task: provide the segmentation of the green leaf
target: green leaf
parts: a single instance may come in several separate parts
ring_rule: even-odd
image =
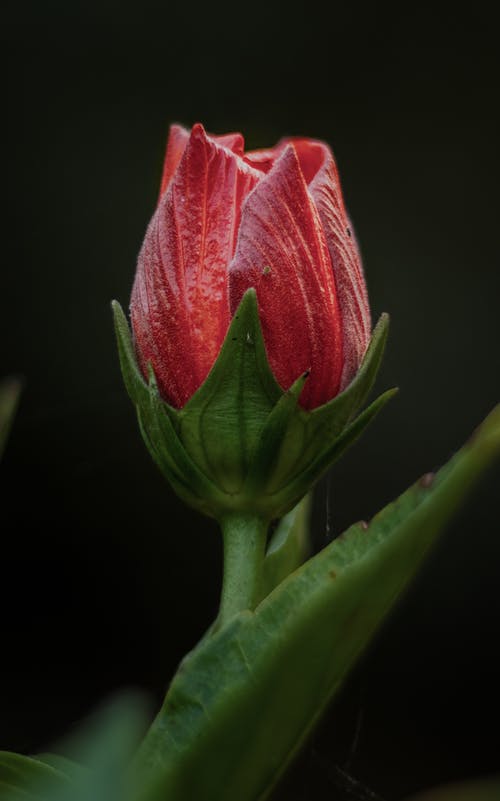
[[[275,404],[283,394],[272,373],[268,363],[259,319],[255,289],[249,289],[245,294],[233,318],[218,357],[205,381],[184,407],[179,412],[180,432],[183,443],[194,460],[209,476],[214,476],[219,486],[226,492],[232,494],[240,491],[267,416]]]
[[[135,765],[139,775],[152,781],[139,798],[157,801],[258,801],[267,797],[271,789],[316,722],[325,706],[340,688],[348,672],[414,574],[428,550],[482,472],[500,452],[500,410],[498,406],[459,453],[435,476],[425,476],[374,518],[369,525],[358,523],[279,584],[254,612],[242,612],[186,658],[171,685],[163,707],[143,743]]]
[[[18,404],[21,391],[21,383],[18,379],[12,378],[4,379],[0,384],[0,458],[2,456]]]
[[[460,783],[456,783],[437,788],[412,797],[407,801],[499,801],[500,797],[500,777]]]
[[[310,549],[309,534],[309,523],[311,498],[309,494],[290,512],[281,520],[269,542],[263,566],[262,586],[261,599],[265,598],[280,582],[301,565],[309,554]]]

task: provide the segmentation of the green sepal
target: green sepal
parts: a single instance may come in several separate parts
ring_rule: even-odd
[[[281,397],[269,414],[261,431],[258,444],[246,480],[246,491],[257,494],[264,492],[269,495],[275,490],[276,474],[280,472],[280,466],[283,461],[287,463],[288,474],[298,461],[304,449],[304,427],[297,424],[297,417],[300,422],[308,413],[301,410],[298,403],[301,392],[308,377],[308,373],[303,373]]]
[[[213,514],[212,508],[214,503],[217,507],[223,501],[217,488],[192,460],[177,433],[179,426],[178,411],[164,401],[160,397],[154,373],[150,365],[148,384],[144,379],[138,365],[130,331],[124,312],[117,301],[112,301],[112,307],[121,369],[127,391],[136,408],[140,430],[144,441],[153,459],[178,495],[188,504],[207,514]]]
[[[349,386],[331,401],[312,411],[305,410],[298,404],[308,373],[302,374],[286,392],[278,384],[269,366],[258,311],[256,292],[250,288],[245,294],[232,320],[218,356],[205,381],[181,409],[174,409],[160,397],[153,370],[149,367],[149,382],[145,381],[138,366],[131,334],[123,311],[115,301],[113,307],[121,367],[128,392],[136,408],[143,438],[155,461],[180,497],[195,508],[218,519],[232,512],[252,512],[267,520],[282,517],[293,508],[348,445],[353,442],[391,395],[386,393],[353,422],[354,416],[370,391],[382,357],[388,329],[388,315],[381,316],[359,371]]]
[[[183,499],[195,506],[201,511],[210,514],[213,506],[224,505],[224,495],[192,459],[184,443],[177,432],[179,428],[178,419],[178,412],[170,407],[161,399],[152,367],[149,367],[149,415],[145,426],[151,445],[156,454],[156,461],[170,481],[173,487]]]
[[[268,362],[258,312],[256,293],[254,289],[249,289],[245,294],[232,320],[219,354],[205,381],[179,412],[179,424],[180,436],[190,454],[227,494],[240,493],[242,489],[266,420],[275,405],[284,394],[273,375]]]
[[[303,410],[298,404],[300,392],[308,374],[300,377],[275,407],[269,417],[262,433],[261,442],[248,480],[258,484],[260,476],[261,487],[265,482],[267,493],[279,493],[292,477],[303,473],[314,463],[327,465],[322,467],[315,480],[333,463],[334,459],[329,463],[324,458],[366,399],[373,385],[383,356],[389,328],[389,316],[383,313],[375,328],[368,348],[359,370],[346,389],[326,404],[310,411]],[[294,495],[288,507],[294,506],[296,496]]]
[[[184,660],[169,689],[163,707],[142,744],[135,767],[145,786],[139,801],[191,801],[198,798],[207,801],[263,801],[316,722],[329,700],[337,693],[349,671],[415,573],[419,565],[445,525],[490,463],[500,454],[500,407],[496,408],[465,446],[434,476],[426,475],[367,523],[358,523],[281,582],[254,611],[241,612],[203,643]]]
[[[371,341],[359,370],[353,380],[344,391],[329,402],[311,411],[305,410],[299,405],[299,397],[308,374],[301,375],[288,391],[284,393],[267,418],[255,456],[250,469],[245,488],[249,495],[253,493],[267,496],[276,516],[285,515],[356,440],[377,414],[396,393],[396,389],[389,390],[379,397],[361,414],[353,420],[356,413],[367,397],[373,385],[383,356],[389,328],[389,317],[384,313],[375,327]]]
[[[385,392],[374,401],[321,452],[305,467],[304,471],[292,479],[289,484],[285,486],[281,493],[276,493],[275,497],[276,509],[282,512],[287,510],[296,503],[303,496],[304,488],[313,486],[320,477],[324,475],[327,471],[359,437],[376,416],[384,407],[399,391],[396,387]]]
[[[320,454],[328,450],[333,442],[353,419],[368,397],[377,376],[384,353],[389,330],[389,314],[383,313],[378,321],[373,331],[369,345],[359,369],[351,382],[341,393],[325,404],[311,411],[307,420],[307,434],[308,448],[303,457],[303,463],[308,462],[313,454],[320,459]]]
[[[314,428],[318,429],[325,424],[330,430],[337,431],[349,422],[356,410],[365,402],[374,383],[383,357],[389,330],[389,317],[388,313],[382,313],[373,331],[371,339],[359,369],[354,378],[344,391],[325,404],[315,409],[311,412]],[[330,428],[335,419],[334,428]]]
[[[120,363],[124,383],[130,398],[137,407],[148,403],[149,390],[147,385],[138,366],[129,326],[125,315],[119,303],[115,300],[111,302]]]

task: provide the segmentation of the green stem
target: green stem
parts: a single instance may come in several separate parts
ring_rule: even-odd
[[[219,614],[216,625],[218,629],[239,612],[246,609],[254,609],[258,601],[261,581],[262,565],[265,552],[268,522],[255,515],[236,513],[224,518],[221,522],[224,544],[224,560],[223,581]]]
[[[239,612],[246,609],[254,609],[259,601],[261,590],[262,572],[269,522],[255,515],[238,513],[233,513],[220,521],[224,542],[224,561],[223,582],[219,614],[215,622],[186,659],[190,659],[196,651],[208,637],[223,626]],[[170,743],[169,739],[176,743],[168,732],[168,722],[170,715],[174,721],[179,710],[169,708],[168,693],[164,703],[146,735],[135,760],[134,766],[140,781],[144,783],[144,790],[137,793],[138,798],[146,800],[158,797],[149,794],[148,782],[152,781],[151,774],[153,766],[160,768],[164,760],[168,764]],[[188,694],[183,702],[187,710],[194,702]],[[161,769],[158,775],[161,781]],[[169,779],[166,775],[167,788]]]

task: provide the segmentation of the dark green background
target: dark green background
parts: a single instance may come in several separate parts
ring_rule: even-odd
[[[216,612],[220,575],[220,542],[214,525],[183,508],[157,473],[142,443],[119,375],[108,302],[114,296],[127,306],[138,249],[155,203],[168,124],[202,121],[211,132],[242,130],[250,147],[268,146],[287,133],[327,139],[338,158],[346,198],[362,246],[374,318],[387,309],[394,321],[379,389],[398,383],[402,393],[321,487],[315,514],[318,544],[324,540],[328,488],[332,534],[361,517],[367,518],[421,474],[445,461],[499,398],[499,245],[498,69],[495,27],[477,5],[462,12],[435,9],[427,16],[410,8],[330,4],[140,3],[109,1],[98,4],[56,3],[12,5],[4,13],[2,56],[7,77],[2,168],[5,228],[2,240],[0,374],[22,373],[27,384],[1,475],[1,526],[2,682],[0,688],[0,747],[29,751],[45,747],[111,691],[129,685],[147,688],[158,701],[181,655],[194,644]],[[339,765],[389,800],[437,781],[499,771],[500,656],[498,647],[500,544],[497,471],[488,477],[447,535],[353,677],[283,788],[283,800],[342,799],[333,765]],[[353,757],[348,756],[359,723]]]

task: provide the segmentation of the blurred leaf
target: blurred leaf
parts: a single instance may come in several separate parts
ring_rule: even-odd
[[[60,745],[67,756],[49,753],[32,758],[10,753],[0,753],[0,801],[88,801],[122,801],[132,791],[127,776],[128,765],[144,731],[147,719],[147,706],[142,695],[135,693],[126,693],[112,700],[96,712],[72,735]]]
[[[418,568],[427,551],[475,482],[500,450],[500,410],[498,406],[459,453],[435,476],[426,475],[367,524],[359,523],[285,579],[254,611],[241,613],[184,660],[168,691],[165,703],[143,743],[135,764],[139,780],[154,780],[139,797],[156,801],[263,801],[320,716],[327,702],[336,694],[348,672]]]
[[[149,706],[143,695],[135,692],[127,692],[107,701],[105,705],[93,713],[74,734],[66,738],[60,748],[72,762],[85,766],[86,770],[82,771],[77,787],[70,796],[64,796],[61,801],[121,801],[129,790],[126,778],[127,769],[131,758],[147,725]]]
[[[59,770],[37,759],[9,752],[0,752],[0,801],[13,801],[18,798],[33,801],[44,798],[62,798],[71,788],[71,781],[68,776]]]
[[[461,783],[456,783],[440,787],[412,797],[406,801],[500,801],[500,777]]]
[[[82,775],[87,769],[72,760],[58,754],[52,753],[42,753],[40,754],[36,754],[33,758],[59,771],[76,782],[82,779]]]
[[[21,390],[21,383],[18,379],[12,378],[4,379],[0,384],[0,458],[2,456],[17,407]]]

